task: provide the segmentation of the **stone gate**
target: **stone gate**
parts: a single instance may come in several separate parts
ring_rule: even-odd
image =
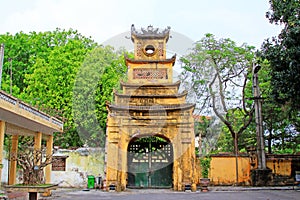
[[[170,34],[170,27],[163,30],[156,29],[149,25],[147,29],[136,30],[133,24],[131,30],[131,39],[134,44],[134,58],[125,57],[128,70],[128,80],[125,82],[121,82],[121,91],[114,91],[114,102],[107,105],[108,110],[106,144],[106,182],[107,186],[115,186],[117,191],[123,191],[127,187],[150,188],[160,188],[164,187],[172,188],[176,191],[181,191],[188,187],[196,191],[195,151],[194,120],[192,116],[194,108],[194,104],[186,103],[187,91],[179,93],[180,82],[173,82],[173,66],[177,57],[166,58],[166,47]]]

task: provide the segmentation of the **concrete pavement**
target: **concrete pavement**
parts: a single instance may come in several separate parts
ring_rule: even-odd
[[[198,199],[205,200],[215,199],[218,200],[232,200],[236,199],[241,200],[251,200],[255,199],[272,200],[300,200],[300,192],[299,187],[293,190],[293,187],[262,187],[258,188],[254,187],[210,187],[210,191],[205,193],[200,191],[194,192],[186,191],[188,192],[176,192],[171,190],[165,189],[149,189],[137,190],[129,189],[124,192],[106,192],[99,190],[91,190],[87,191],[76,189],[59,189],[53,192],[52,197],[40,197],[39,200],[50,200],[54,199],[61,200],[95,200],[97,199],[112,200],[173,200],[177,199],[200,200]]]

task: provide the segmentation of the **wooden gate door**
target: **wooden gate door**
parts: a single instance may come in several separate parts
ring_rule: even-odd
[[[173,151],[172,144],[166,140],[159,137],[151,136],[137,139],[130,142],[128,148],[128,187],[135,188],[172,188],[173,157]]]

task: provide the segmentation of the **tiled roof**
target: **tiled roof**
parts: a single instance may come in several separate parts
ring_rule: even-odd
[[[121,94],[116,92],[114,93],[116,96],[125,97],[140,97],[138,98],[147,97],[164,98],[177,98],[182,97],[187,95],[189,93],[186,91],[183,92],[178,94]]]
[[[168,110],[182,110],[194,108],[195,104],[186,103],[184,104],[179,104],[165,105],[161,105],[143,106],[126,106],[110,104],[107,106],[111,109],[120,110],[133,110],[146,111],[153,110],[151,111]]]
[[[167,87],[174,86],[179,87],[181,82],[182,81],[178,81],[174,83],[150,83],[144,84],[132,83],[122,82],[121,80],[120,85],[121,83],[121,87],[125,87],[124,86],[137,88],[142,87]]]
[[[172,63],[172,65],[174,65],[176,60],[176,54],[171,57],[172,58],[161,60],[137,60],[129,58],[125,53],[125,58],[126,64],[128,67],[128,63],[142,64],[155,63],[161,63],[165,64],[168,63]]]

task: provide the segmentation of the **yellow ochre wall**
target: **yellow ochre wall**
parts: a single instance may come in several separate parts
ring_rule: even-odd
[[[292,161],[290,160],[276,159],[278,160],[273,159],[275,160],[268,160],[267,163],[267,167],[272,170],[272,173],[285,176],[290,176],[292,171],[291,167]]]
[[[234,155],[230,156],[231,155],[219,155],[215,156],[211,156],[211,160],[209,174],[210,181],[212,185],[232,185],[236,183],[236,159]],[[280,158],[267,158],[267,168],[271,169],[273,174],[284,176],[292,176],[292,159],[286,158],[283,156]],[[238,181],[240,185],[250,185],[251,181],[250,172],[252,168],[250,164],[250,158],[246,155],[238,157]],[[200,158],[197,158],[196,170],[198,173],[198,177],[201,178],[201,173]]]
[[[211,162],[211,166],[209,176],[210,179],[212,184],[217,185],[228,185],[235,184],[236,182],[236,158],[233,156],[227,156],[225,157],[212,157]],[[250,173],[251,165],[250,167],[249,157],[238,157],[238,182],[240,183],[244,183],[245,185],[249,185],[250,183]]]

